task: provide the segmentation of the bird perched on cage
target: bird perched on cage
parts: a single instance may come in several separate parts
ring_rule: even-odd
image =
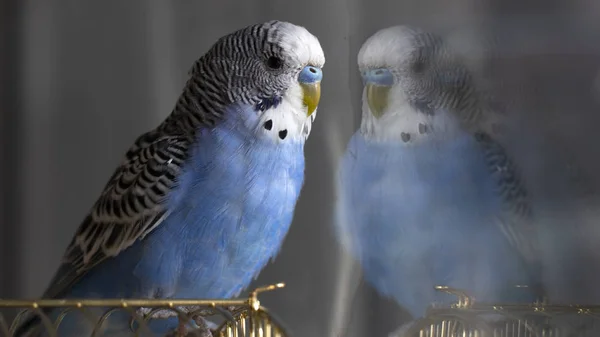
[[[318,39],[303,27],[280,21],[270,21],[246,27],[221,38],[192,67],[189,79],[171,114],[155,129],[140,136],[126,154],[123,162],[115,171],[92,209],[78,229],[66,251],[62,264],[44,294],[43,298],[229,298],[238,295],[277,254],[290,226],[304,178],[304,145],[311,131],[320,98],[320,85],[325,57]],[[91,331],[91,324],[66,317],[59,330],[60,336],[82,336]],[[20,326],[17,337],[40,328],[40,319],[33,317]],[[113,337],[122,327],[108,321],[101,333]]]
[[[442,285],[463,289],[480,301],[513,300],[533,301],[539,296],[538,292],[515,287],[524,284],[538,290],[539,257],[532,212],[527,193],[516,166],[498,139],[503,127],[501,115],[489,110],[485,94],[479,94],[475,77],[441,37],[414,27],[396,26],[378,31],[363,44],[358,55],[358,64],[364,84],[361,127],[351,138],[340,164],[338,182],[335,228],[338,240],[360,263],[366,280],[384,296],[390,297],[416,317],[423,316],[429,304],[456,300],[454,297],[436,292],[435,285]]]

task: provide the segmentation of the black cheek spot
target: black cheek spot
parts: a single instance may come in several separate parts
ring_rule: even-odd
[[[435,115],[435,111],[432,107],[433,105],[431,101],[426,99],[417,99],[413,101],[412,100],[412,105],[420,112],[426,115],[432,116]]]
[[[288,133],[287,129],[286,129],[279,131],[278,136],[279,134],[279,138],[283,140],[284,139],[286,138]]]
[[[259,103],[256,104],[255,109],[256,111],[260,111],[263,112],[269,109],[274,108],[275,108],[281,103],[282,99],[281,97],[276,96],[274,97],[262,99]]]
[[[269,120],[264,123],[264,128],[267,130],[271,130],[273,125],[273,124],[272,120]]]
[[[402,132],[401,134],[401,138],[404,142],[408,142],[409,141],[411,137],[409,133],[406,133]]]

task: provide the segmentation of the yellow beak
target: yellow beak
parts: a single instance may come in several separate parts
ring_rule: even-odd
[[[388,104],[389,94],[391,86],[386,86],[376,85],[370,83],[366,85],[366,91],[367,101],[372,114],[377,118],[380,118],[386,111]]]
[[[299,83],[303,91],[303,102],[307,109],[307,116],[311,116],[314,112],[319,104],[321,93],[321,87],[320,82],[315,82],[311,83]]]

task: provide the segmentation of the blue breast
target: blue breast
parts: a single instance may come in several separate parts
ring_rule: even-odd
[[[180,188],[172,195],[171,204],[174,211],[147,241],[146,245],[156,250],[171,251],[171,256],[180,266],[176,272],[179,276],[176,286],[176,297],[199,297],[218,298],[235,296],[246,287],[258,273],[278,252],[291,223],[295,205],[303,183],[304,167],[303,142],[290,140],[276,144],[272,139],[259,139],[247,128],[255,122],[247,120],[256,114],[248,110],[249,116],[233,116],[216,128],[199,132],[197,142],[192,151],[190,161],[179,181]],[[143,262],[137,269],[142,273],[145,267]],[[157,261],[171,264],[175,261]]]
[[[212,298],[224,298],[238,295],[279,250],[293,218],[294,208],[303,183],[304,169],[303,141],[282,141],[277,143],[271,139],[257,138],[251,130],[258,122],[255,112],[250,109],[231,111],[224,121],[215,128],[198,131],[196,143],[191,150],[189,160],[178,180],[178,187],[170,193],[167,203],[172,212],[154,231],[145,238],[88,273],[73,290],[70,296]],[[96,289],[94,296],[89,294],[90,289]]]
[[[303,183],[304,171],[303,140],[276,141],[272,139],[256,137],[253,131],[260,127],[257,115],[253,108],[228,110],[225,120],[215,128],[198,130],[196,144],[191,148],[189,159],[177,181],[177,188],[170,193],[166,202],[171,211],[168,217],[150,234],[113,258],[108,259],[88,272],[68,293],[67,297],[130,298],[163,297],[178,298],[227,298],[238,295],[278,252],[291,223],[296,203]],[[93,326],[82,317],[66,317],[60,332],[66,336],[79,336],[89,334]],[[105,324],[110,329],[102,332],[104,336],[130,335],[127,313],[114,313]],[[176,326],[176,318],[165,321],[155,321],[150,324],[152,331],[165,333]]]
[[[450,299],[439,295],[432,289],[436,285],[446,285],[465,289],[480,299],[497,299],[508,288],[527,282],[521,259],[508,243],[492,220],[502,212],[501,201],[496,192],[496,187],[478,145],[470,135],[464,135],[450,140],[425,142],[408,146],[397,142],[369,142],[358,132],[353,137],[342,163],[341,178],[341,189],[346,201],[342,211],[347,213],[347,223],[340,225],[350,238],[350,250],[361,263],[367,280],[384,295],[393,297],[414,315],[421,315],[431,302]]]

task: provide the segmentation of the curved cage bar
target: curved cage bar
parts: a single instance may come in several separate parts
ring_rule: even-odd
[[[0,310],[0,336],[13,336],[18,325],[31,314],[40,316],[43,329],[47,336],[60,337],[57,332],[65,318],[74,313],[83,314],[93,327],[92,336],[99,336],[103,323],[117,312],[126,312],[130,318],[129,328],[132,332],[131,336],[152,336],[163,337],[152,333],[146,327],[150,320],[178,317],[179,327],[164,337],[289,337],[288,333],[281,322],[265,308],[261,306],[258,297],[259,293],[285,287],[283,283],[273,285],[260,287],[251,292],[247,299],[213,300],[170,299],[166,300],[148,299],[64,299],[14,300],[0,299],[0,309],[22,309],[10,324]],[[54,320],[42,311],[47,308],[62,309]],[[212,322],[212,327],[207,326],[207,321]]]
[[[457,302],[446,306],[432,305],[428,310],[426,316],[402,327],[390,336],[403,337],[568,337],[600,337],[600,305],[592,305],[588,306],[580,305],[552,304],[540,302],[526,304],[478,303],[464,291],[443,286],[437,286],[436,289],[457,296]]]

